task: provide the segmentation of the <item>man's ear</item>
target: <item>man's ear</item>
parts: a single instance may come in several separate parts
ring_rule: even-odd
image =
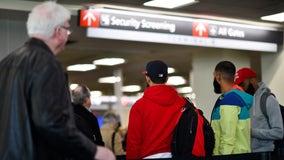
[[[61,29],[62,28],[59,27],[55,28],[55,29],[52,36],[54,38],[60,36],[61,33],[62,35]]]
[[[167,76],[165,83],[167,83],[168,79],[168,78]]]
[[[151,81],[150,77],[146,76],[145,75],[146,81],[149,85]]]
[[[84,100],[83,104],[84,102],[84,104],[87,103],[88,97],[85,97]]]
[[[222,77],[221,73],[217,72],[215,74],[216,81],[220,83],[222,78]]]

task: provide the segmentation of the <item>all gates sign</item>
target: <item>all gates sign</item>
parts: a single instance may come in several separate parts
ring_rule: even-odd
[[[123,10],[103,8],[93,8],[91,9],[84,9],[80,10],[79,21],[81,27],[87,27],[87,37],[102,38],[122,40],[126,40],[148,42],[161,43],[198,46],[235,49],[251,50],[256,51],[277,52],[278,48],[278,44],[283,44],[283,31],[279,30],[275,28],[235,23],[218,21],[188,17],[181,17],[170,15],[155,14]]]

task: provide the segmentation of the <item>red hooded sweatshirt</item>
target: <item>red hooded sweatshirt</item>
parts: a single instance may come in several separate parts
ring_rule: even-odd
[[[126,155],[127,159],[140,159],[154,154],[167,152],[171,152],[171,143],[173,135],[173,131],[176,124],[181,113],[182,108],[185,104],[185,99],[179,96],[175,89],[173,87],[165,85],[155,85],[147,88],[144,93],[143,97],[138,100],[132,107],[130,112],[128,129],[127,140],[127,144]]]

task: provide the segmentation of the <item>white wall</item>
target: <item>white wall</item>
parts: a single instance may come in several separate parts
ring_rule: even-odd
[[[261,61],[262,81],[268,85],[272,91],[273,92],[275,93],[280,104],[284,104],[284,48],[283,50],[284,43],[280,48],[278,53],[272,53],[274,54],[269,53],[263,54],[261,58]]]

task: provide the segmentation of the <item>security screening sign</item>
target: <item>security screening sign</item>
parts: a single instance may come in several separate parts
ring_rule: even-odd
[[[82,27],[87,27],[87,37],[123,40],[173,44],[198,46],[222,48],[258,51],[273,52],[277,52],[277,44],[283,44],[283,32],[277,30],[273,28],[264,27],[241,24],[193,18],[154,14],[130,11],[100,8],[95,8],[93,9],[83,9],[79,11],[79,25]]]

